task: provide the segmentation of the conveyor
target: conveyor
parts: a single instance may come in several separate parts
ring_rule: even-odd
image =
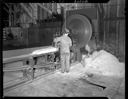
[[[60,62],[56,63],[54,60],[55,56],[55,53],[59,52],[58,48],[51,46],[47,46],[45,47],[31,48],[16,50],[3,51],[3,73],[15,72],[19,71],[23,72],[23,78],[27,79],[32,80],[35,78],[35,70],[38,69],[42,68],[45,69],[51,70],[55,70],[59,63]]]

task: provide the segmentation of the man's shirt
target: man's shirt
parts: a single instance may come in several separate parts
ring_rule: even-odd
[[[70,38],[71,37],[69,37],[65,35],[64,35],[60,37],[58,37],[53,41],[55,42],[59,42],[60,40],[60,49],[63,54],[63,52],[66,53],[70,53],[70,47],[72,46],[72,42]]]

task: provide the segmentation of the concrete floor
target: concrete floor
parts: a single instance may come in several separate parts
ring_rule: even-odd
[[[93,53],[90,57],[85,59],[85,66],[84,66],[80,63],[76,63],[71,65],[70,72],[68,73],[62,73],[58,70],[53,74],[43,77],[42,76],[37,80],[33,81],[33,82],[23,86],[7,92],[3,94],[5,95],[3,96],[25,96],[34,97],[32,96],[39,97],[90,97],[101,96],[110,97],[110,99],[125,99],[125,83],[124,70],[125,64],[119,62],[117,58],[109,53],[108,53],[104,51],[100,51],[96,53]],[[8,75],[6,73],[6,77],[10,79],[10,77],[18,77],[16,76],[20,74]],[[97,84],[106,87],[103,91],[103,88],[95,85],[93,85],[88,83],[88,82]],[[91,76],[87,74],[93,73],[92,76]],[[38,74],[40,72],[38,71],[37,71]],[[39,71],[41,72],[43,72],[44,71]]]
[[[102,96],[106,96],[115,97],[112,99],[124,99],[124,91],[123,86],[124,88],[123,84],[121,88],[119,93],[118,89],[121,84],[122,79],[117,79],[113,77],[113,78],[97,75],[96,75],[91,78],[87,78],[85,77],[84,68],[79,62],[71,67],[70,73],[62,73],[59,71],[46,77],[43,77],[38,80],[35,81],[29,84],[15,89],[8,92],[9,93],[4,93],[4,96],[25,96],[34,97],[32,96],[41,97],[89,97]],[[87,83],[85,79],[87,79],[96,83],[98,82],[99,84],[99,81],[101,85],[107,86],[107,88],[103,91],[104,90],[100,87],[95,86]],[[114,96],[112,95],[115,94]],[[102,81],[102,85],[101,83]]]

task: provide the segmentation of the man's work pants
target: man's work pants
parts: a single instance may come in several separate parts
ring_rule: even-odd
[[[61,53],[61,71],[62,73],[67,72],[69,72],[70,66],[70,53]]]

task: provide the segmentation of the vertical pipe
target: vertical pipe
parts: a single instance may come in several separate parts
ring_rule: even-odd
[[[108,5],[108,19],[110,18],[110,5]],[[110,25],[109,19],[108,22],[108,38],[110,34],[109,31],[109,23]],[[109,38],[108,39],[109,41]],[[108,43],[109,43],[109,42],[108,41]]]
[[[13,5],[14,9],[13,13],[14,11],[13,15],[14,13],[14,27],[16,24],[16,14],[15,16],[16,12],[15,9],[15,5],[14,6]]]
[[[11,12],[11,26],[13,26],[13,14]]]
[[[96,44],[98,44],[98,29],[97,29],[96,34]],[[96,18],[97,22],[97,28],[98,28],[98,11],[95,13],[97,13],[96,16],[97,20]],[[96,7],[96,9],[97,9],[97,8]]]
[[[13,14],[11,12],[11,26],[13,26]]]
[[[107,44],[106,43],[105,40],[106,40],[105,36],[106,38],[106,33],[105,29],[106,31],[105,24],[107,22],[104,22],[103,26],[104,24],[104,34],[103,41],[103,45]]]
[[[97,8],[97,21],[98,27],[97,31],[98,33],[97,37],[98,39],[98,43],[100,41],[99,38],[99,34],[100,36],[99,31],[99,16],[98,5]]]
[[[117,17],[119,17],[119,10],[120,8],[119,3],[120,5],[120,0],[118,0],[117,3],[118,7],[117,5]],[[117,29],[118,27],[118,40],[119,40],[120,28],[120,21],[119,21],[118,25]],[[120,54],[119,50],[119,46],[120,42],[118,42],[118,53]]]
[[[77,2],[75,6],[77,7],[75,7],[77,10],[78,5]]]
[[[119,53],[119,42],[120,44],[119,39],[119,28],[118,30],[119,26],[119,21],[117,19],[116,24],[116,49],[117,47],[116,52],[117,56]],[[119,16],[119,12],[118,14],[119,10],[119,6],[118,8],[119,2],[119,0],[117,0],[117,4],[116,9],[117,9],[116,12],[116,16],[118,19]]]
[[[11,11],[9,6],[9,28],[11,25]]]
[[[57,13],[57,3],[52,3],[52,11],[55,13]]]
[[[41,14],[42,18],[40,19],[44,20],[45,18],[45,13],[44,8],[43,10],[40,6],[40,12],[43,12]]]
[[[123,52],[124,50],[123,55],[124,55],[123,58],[125,63],[125,32],[124,30],[123,42]],[[126,20],[123,21],[124,25],[126,24],[125,21]],[[125,26],[124,29],[125,31]]]
[[[45,7],[49,9],[49,3],[47,3],[47,7]],[[49,17],[49,13],[47,11],[47,19]]]
[[[64,15],[65,27],[66,29],[66,9],[64,7]]]
[[[27,47],[29,47],[29,28],[25,29],[27,30]]]
[[[14,26],[14,13],[12,13],[12,26]]]
[[[44,14],[44,19],[48,18],[47,17],[47,13],[43,8]],[[47,7],[47,3],[44,3],[44,6]]]
[[[41,21],[43,18],[43,12],[42,14],[43,10],[39,5],[39,16]]]
[[[38,6],[38,20],[40,20],[40,6]]]
[[[61,8],[60,4],[58,4],[57,9],[58,14],[59,14],[63,13],[61,12],[62,10],[62,6]]]
[[[104,31],[103,40],[103,45],[105,45],[105,38],[106,34],[104,33],[106,33],[105,28],[106,30],[105,25],[106,22],[105,21],[104,22],[105,10],[103,14],[104,14],[103,16],[102,14],[103,18],[103,33]],[[105,8],[104,7],[105,5],[103,3],[103,11]]]
[[[34,3],[34,9],[35,7],[34,12],[34,21],[36,24],[37,15],[38,10],[37,6],[38,8],[37,3]]]
[[[118,37],[117,35],[118,39],[117,45],[118,47],[118,52],[117,52],[120,56],[120,49],[119,51],[120,46],[119,48],[120,44],[120,38],[119,40],[120,35],[119,37],[120,31],[120,21],[117,22],[118,26],[117,28],[118,30],[117,34],[118,32]]]
[[[118,53],[118,21],[116,19],[116,56]],[[117,17],[117,16],[116,15],[116,17]]]

